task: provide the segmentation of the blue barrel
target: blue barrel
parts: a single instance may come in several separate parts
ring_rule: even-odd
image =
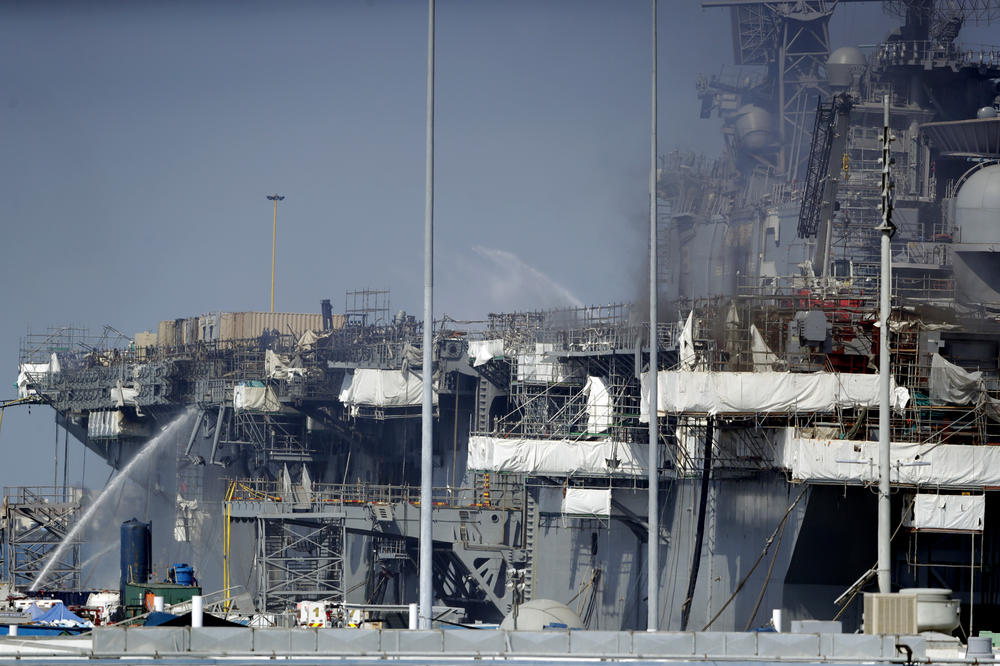
[[[142,585],[147,583],[151,572],[151,523],[142,522],[134,518],[121,524],[121,555],[120,559],[121,571],[121,598],[125,600],[125,589],[128,582]]]
[[[173,577],[175,583],[179,585],[190,586],[194,585],[194,571],[193,567],[186,563],[176,563],[172,565]]]

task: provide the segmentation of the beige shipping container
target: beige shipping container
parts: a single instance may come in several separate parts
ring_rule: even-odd
[[[142,349],[148,347],[156,346],[158,337],[158,334],[150,331],[144,331],[142,332],[137,332],[134,337],[135,347],[138,349]]]
[[[260,336],[265,330],[270,331],[275,329],[282,335],[293,334],[297,337],[302,335],[307,330],[322,331],[322,315],[318,313],[286,313],[254,312],[239,312],[237,313],[221,313],[219,320],[220,339],[227,340],[255,338]],[[344,319],[342,315],[334,315],[333,320],[334,327],[343,327]]]
[[[157,337],[157,344],[164,347],[175,346],[175,320],[164,320],[159,323]]]

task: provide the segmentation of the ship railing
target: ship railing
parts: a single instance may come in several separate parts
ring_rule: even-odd
[[[634,324],[615,326],[599,326],[561,330],[542,329],[524,332],[520,334],[499,336],[505,341],[505,350],[516,357],[523,354],[538,354],[536,344],[551,345],[551,350],[541,352],[551,358],[542,360],[555,362],[560,353],[594,353],[598,354],[634,350],[637,344],[645,346],[648,338],[648,323],[639,322]],[[658,347],[665,349],[674,349],[682,325],[672,322],[660,322],[657,326]]]
[[[958,44],[936,40],[900,40],[883,43],[876,48],[873,57],[873,69],[879,69],[891,66],[936,64],[940,65],[955,64],[962,66],[976,66],[995,67],[1000,66],[1000,47],[987,45]]]
[[[307,491],[301,484],[284,485],[280,482],[260,479],[239,479],[232,482],[232,489],[228,501],[282,504],[298,504],[307,503],[326,506],[375,505],[409,504],[420,506],[420,486],[358,483],[352,484],[310,483]],[[476,487],[436,487],[432,489],[432,503],[435,507],[458,508],[481,507],[518,508],[522,496],[501,477],[486,480],[485,485],[478,483]]]
[[[767,276],[760,278],[741,278],[738,285],[738,292],[741,297],[759,300],[762,304],[766,301],[779,306],[802,309],[830,309],[847,308],[860,311],[873,308],[877,305],[878,293],[878,276],[869,274],[864,263],[855,263],[853,275],[830,279],[826,289],[821,283],[821,279],[802,276]],[[909,276],[894,274],[892,278],[892,295],[894,299],[929,301],[954,299],[954,281],[949,277],[927,275]]]
[[[67,503],[79,505],[83,492],[81,488],[69,486],[5,486],[3,490],[5,500],[8,505],[17,504],[63,504]]]

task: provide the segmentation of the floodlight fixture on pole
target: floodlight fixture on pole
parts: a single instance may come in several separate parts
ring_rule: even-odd
[[[274,211],[272,237],[272,256],[271,277],[270,300],[270,313],[274,312],[275,273],[276,257],[276,234],[277,212],[277,203],[286,197],[282,195],[275,194],[265,197],[269,200],[274,202]]]
[[[879,470],[877,540],[877,576],[879,592],[885,594],[891,593],[891,528],[890,483],[891,448],[889,421],[890,417],[891,376],[890,369],[890,328],[889,321],[891,314],[891,239],[897,228],[892,222],[893,206],[893,194],[891,144],[895,139],[890,126],[890,95],[883,95],[883,123],[881,170],[881,223],[875,230],[881,232],[880,263],[879,352],[879,443],[878,448]]]

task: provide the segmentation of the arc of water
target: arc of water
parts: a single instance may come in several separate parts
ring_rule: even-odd
[[[160,433],[150,439],[128,464],[123,467],[85,511],[52,553],[30,587],[29,591],[36,591],[41,585],[68,548],[74,543],[80,534],[93,519],[106,502],[125,482],[133,470],[143,462],[149,459],[166,441],[170,441],[173,435],[188,418],[196,412],[192,409],[187,409],[176,417],[162,429]]]

